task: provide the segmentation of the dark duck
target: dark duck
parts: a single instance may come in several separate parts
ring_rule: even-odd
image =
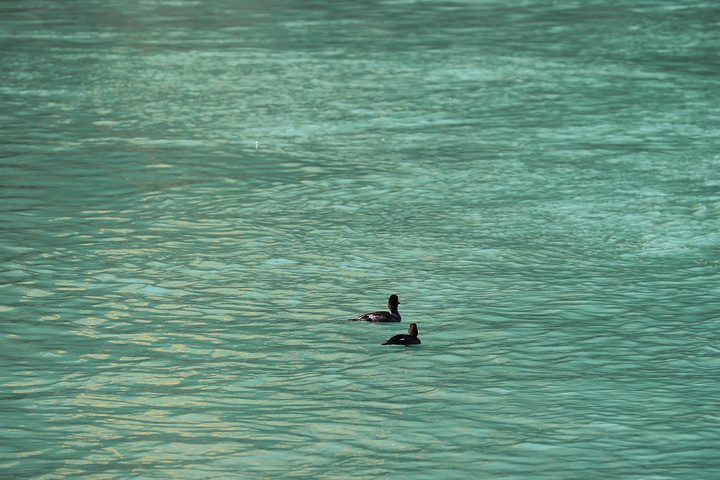
[[[418,331],[416,323],[411,323],[407,334],[402,334],[396,335],[392,337],[381,345],[415,345],[422,344],[418,337]]]
[[[380,311],[372,313],[363,314],[356,318],[350,319],[348,320],[355,321],[384,322],[401,322],[401,317],[398,310],[399,303],[400,303],[397,295],[394,294],[389,297],[388,305],[389,312],[384,311]]]

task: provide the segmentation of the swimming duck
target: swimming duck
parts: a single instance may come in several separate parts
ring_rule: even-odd
[[[355,321],[384,322],[401,322],[401,317],[398,310],[399,300],[398,295],[394,294],[389,297],[388,304],[389,312],[382,311],[360,315],[361,316],[348,320]]]
[[[411,323],[407,334],[402,334],[396,335],[392,337],[381,345],[414,345],[421,344],[421,342],[418,338],[418,331],[416,323]]]

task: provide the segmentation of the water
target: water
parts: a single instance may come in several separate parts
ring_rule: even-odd
[[[253,478],[574,479],[579,478],[716,479],[719,471],[720,223],[718,10],[712,2],[627,1],[301,2],[83,1],[6,2],[0,5],[0,196],[0,363],[0,478]],[[403,323],[379,326],[344,321],[347,317],[383,308],[391,292],[400,295]],[[412,349],[379,345],[416,321],[423,344]]]

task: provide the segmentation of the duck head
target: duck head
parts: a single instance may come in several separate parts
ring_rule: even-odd
[[[396,312],[398,309],[399,304],[400,304],[398,296],[394,294],[389,297],[388,304],[388,309],[392,312]]]
[[[418,329],[416,324],[415,323],[411,323],[409,327],[408,334],[408,335],[416,337],[418,336]]]

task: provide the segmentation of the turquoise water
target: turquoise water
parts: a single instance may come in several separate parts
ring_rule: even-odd
[[[720,475],[720,275],[720,114],[718,9],[713,2],[625,1],[211,1],[79,1],[32,1],[0,3],[0,432],[0,478],[130,478],[715,479]],[[383,309],[391,292],[400,295],[402,324],[376,325],[344,321],[358,314]],[[422,345],[410,348],[379,345],[417,322]]]

